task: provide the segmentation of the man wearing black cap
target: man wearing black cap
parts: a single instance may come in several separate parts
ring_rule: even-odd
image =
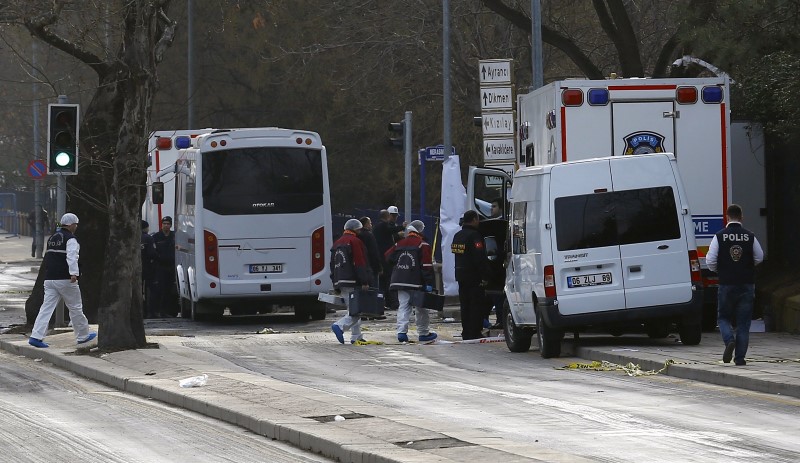
[[[177,292],[175,288],[176,279],[175,264],[175,241],[174,234],[171,230],[173,222],[171,216],[164,216],[161,221],[161,230],[152,236],[158,257],[158,264],[155,271],[156,277],[155,289],[153,297],[153,309],[158,316],[173,315],[177,313]]]
[[[476,211],[470,209],[464,213],[462,220],[462,229],[454,235],[451,250],[455,258],[455,277],[459,285],[459,298],[463,340],[476,339],[484,337],[482,332],[485,309],[485,295],[484,288],[488,282],[488,260],[483,237],[478,229],[480,219]]]
[[[147,221],[141,220],[141,240],[142,290],[144,298],[143,304],[144,318],[154,318],[157,312],[152,303],[156,273],[155,272],[158,255],[153,238],[149,233],[149,225]]]

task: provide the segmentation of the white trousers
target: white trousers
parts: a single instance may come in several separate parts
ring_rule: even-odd
[[[411,304],[411,292],[403,290],[397,290],[398,295],[399,305],[397,316],[397,333],[407,333],[412,310],[416,310],[416,323],[418,335],[424,336],[429,334],[429,327],[430,317],[427,309],[414,307]]]
[[[63,299],[64,303],[68,309],[76,340],[84,339],[90,334],[88,321],[82,310],[82,302],[79,284],[77,282],[73,283],[69,280],[44,280],[44,300],[37,317],[30,337],[42,340],[46,335],[49,322],[60,299]]]
[[[344,298],[345,304],[348,310],[348,314],[336,321],[335,324],[341,328],[343,332],[350,330],[351,332],[351,341],[355,341],[361,338],[362,335],[361,330],[361,319],[359,315],[354,317],[349,315],[349,310],[350,294],[353,292],[354,288],[350,287],[341,287],[340,290],[341,296]]]

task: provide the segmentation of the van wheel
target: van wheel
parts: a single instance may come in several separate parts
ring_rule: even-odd
[[[542,316],[540,310],[537,310],[537,339],[541,357],[544,358],[548,358],[559,357],[561,352],[561,340],[563,339],[564,333],[549,327]]]
[[[693,320],[689,322],[682,322],[679,326],[679,334],[682,344],[685,345],[692,346],[700,344],[702,336],[702,324],[698,321]]]
[[[533,328],[524,328],[517,325],[515,323],[509,307],[507,301],[504,301],[504,305],[506,316],[504,327],[505,341],[510,352],[525,352],[529,351],[532,342],[533,332]]]

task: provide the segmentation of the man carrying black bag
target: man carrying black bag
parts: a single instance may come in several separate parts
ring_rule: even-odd
[[[393,247],[386,251],[385,259],[393,265],[390,288],[397,291],[399,303],[397,318],[397,337],[399,342],[408,342],[408,327],[412,310],[416,309],[416,324],[420,342],[428,342],[437,339],[437,333],[429,330],[430,317],[426,308],[413,306],[411,300],[412,290],[424,290],[431,293],[435,278],[433,270],[431,246],[426,242],[421,234],[424,228],[424,223],[419,220],[413,220],[406,229],[406,237],[397,242]]]
[[[367,252],[363,242],[358,237],[363,224],[357,219],[350,219],[345,223],[343,235],[333,244],[331,251],[330,275],[335,289],[340,292],[348,309],[347,314],[330,326],[340,344],[344,344],[344,331],[351,330],[351,344],[363,339],[361,333],[360,316],[351,316],[349,312],[350,296],[354,289],[358,287],[365,290],[369,289],[370,273],[367,261]]]

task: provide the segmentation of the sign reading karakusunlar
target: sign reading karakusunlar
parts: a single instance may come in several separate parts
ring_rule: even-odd
[[[480,60],[479,65],[480,97],[481,103],[484,164],[503,162],[513,164],[516,159],[516,129],[514,107],[514,92],[513,61],[509,59]]]
[[[500,161],[507,161],[512,162],[516,159],[515,140],[512,136],[509,138],[485,138],[483,142],[484,148],[484,163]]]

